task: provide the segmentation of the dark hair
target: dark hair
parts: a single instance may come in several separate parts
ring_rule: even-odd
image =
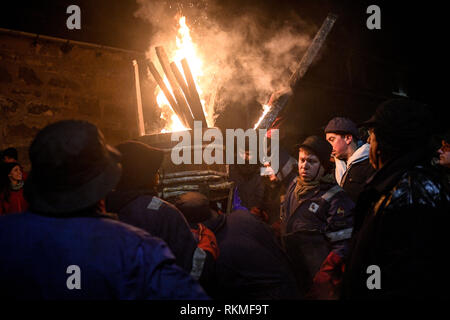
[[[7,157],[15,159],[17,162],[18,160],[18,153],[16,149],[12,147],[5,149],[2,153],[2,155],[1,156],[3,161],[4,157]]]
[[[9,179],[9,174],[14,167],[19,166],[20,168],[20,164],[16,162],[12,162],[14,163],[2,163],[0,166],[0,192],[3,196],[3,200],[9,202],[11,188],[10,185],[11,183]]]

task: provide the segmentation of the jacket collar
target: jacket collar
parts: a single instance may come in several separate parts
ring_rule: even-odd
[[[335,158],[335,167],[336,165],[335,174],[335,178],[339,185],[341,184],[341,181],[346,171],[350,168],[352,164],[360,162],[366,160],[369,156],[370,144],[366,143],[359,147],[352,155],[347,161],[348,162]]]

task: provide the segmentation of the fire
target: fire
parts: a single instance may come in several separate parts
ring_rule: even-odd
[[[260,123],[271,108],[269,105],[263,105],[263,113],[254,126],[254,129],[257,129]]]
[[[178,21],[179,26],[176,38],[176,50],[168,53],[170,61],[175,61],[179,69],[183,70],[180,61],[184,58],[186,58],[188,62],[203,106],[205,106],[205,100],[200,86],[198,85],[203,74],[202,68],[204,64],[197,53],[197,49],[191,38],[189,29],[186,23],[186,17],[182,16]],[[177,115],[173,111],[170,107],[170,105],[161,89],[157,86],[157,103],[161,110],[161,118],[167,120],[167,124],[165,128],[160,131],[162,132],[170,132],[188,130],[181,122]],[[171,87],[166,77],[164,77],[164,81],[167,87],[171,89]],[[206,117],[207,115],[204,109],[205,115]],[[213,125],[210,122],[209,125]]]

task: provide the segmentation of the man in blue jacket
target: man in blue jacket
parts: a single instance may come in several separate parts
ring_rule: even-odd
[[[0,297],[18,299],[204,299],[208,298],[197,282],[175,264],[175,259],[165,243],[142,230],[114,220],[105,215],[103,197],[118,184],[121,175],[120,152],[105,144],[103,136],[95,126],[85,121],[68,120],[51,124],[38,133],[30,148],[31,172],[25,186],[25,195],[30,205],[30,212],[0,217]]]
[[[164,152],[160,149],[154,148],[137,141],[126,141],[116,146],[122,155],[122,176],[115,190],[106,197],[106,211],[117,213],[119,220],[126,223],[142,229],[165,241],[176,258],[176,264],[189,273],[194,279],[199,280],[202,274],[206,254],[202,249],[197,247],[197,243],[186,220],[181,212],[173,205],[157,197],[157,188],[158,170],[163,162]]]
[[[342,273],[342,267],[349,250],[349,243],[352,233],[354,203],[341,187],[337,186],[332,177],[327,179],[327,173],[330,167],[331,146],[323,139],[317,136],[310,136],[299,146],[298,177],[294,178],[288,188],[282,207],[281,217],[282,221],[282,238],[288,254],[294,264],[300,288],[304,289],[304,293],[310,289],[308,296],[312,298],[326,299],[338,297],[338,289]]]

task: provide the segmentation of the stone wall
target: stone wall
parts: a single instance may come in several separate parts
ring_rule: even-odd
[[[102,130],[108,143],[113,144],[138,136],[136,109],[136,96],[133,64],[132,59],[142,59],[145,54],[123,50],[47,37],[39,38],[30,34],[0,30],[0,150],[12,146],[18,149],[20,162],[29,168],[28,148],[36,133],[47,124],[64,119],[78,119],[87,120],[95,124]],[[143,91],[143,99],[151,99],[148,88]],[[147,86],[148,82],[144,81],[141,85]]]

